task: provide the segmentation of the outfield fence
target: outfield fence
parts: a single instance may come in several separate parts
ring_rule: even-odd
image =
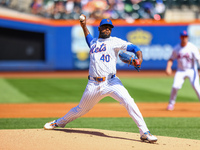
[[[88,69],[89,63],[89,49],[85,41],[84,35],[78,20],[51,20],[42,18],[34,19],[22,19],[15,17],[6,17],[0,15],[0,43],[1,47],[0,56],[0,71],[33,71],[46,70],[50,71],[59,70],[83,70]],[[183,30],[187,30],[190,37],[190,41],[196,45],[200,50],[200,21],[185,23],[169,23],[164,21],[140,20],[128,23],[122,20],[113,20],[114,27],[112,32],[112,36],[119,37],[132,43],[139,46],[143,53],[143,59],[142,70],[164,70],[166,66],[167,61],[169,58],[175,45],[180,42],[179,33]],[[99,20],[94,21],[92,20],[88,20],[88,27],[91,33],[94,37],[98,37],[98,30]],[[122,63],[118,58],[117,67],[118,70],[129,70],[134,68]],[[176,61],[173,66],[173,69],[176,69]]]

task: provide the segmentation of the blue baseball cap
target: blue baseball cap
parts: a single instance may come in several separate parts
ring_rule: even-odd
[[[186,30],[183,30],[180,34],[180,36],[188,36],[188,34]]]
[[[104,25],[108,25],[112,26],[113,29],[114,27],[111,20],[109,19],[102,19],[100,23],[100,26]]]

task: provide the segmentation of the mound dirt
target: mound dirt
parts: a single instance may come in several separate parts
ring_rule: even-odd
[[[0,130],[0,137],[1,141],[0,148],[2,150],[36,150],[34,149],[41,150],[55,150],[53,149],[60,150],[142,150],[146,149],[151,150],[194,150],[200,150],[200,140],[183,139],[177,138],[157,136],[158,140],[156,143],[152,144],[146,142],[142,142],[139,137],[141,135],[134,133],[113,131],[94,129],[84,129],[76,128],[78,129],[67,128],[61,129],[59,128],[54,130],[34,129],[9,130]]]

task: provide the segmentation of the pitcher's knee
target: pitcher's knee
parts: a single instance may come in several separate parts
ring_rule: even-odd
[[[133,98],[132,100],[123,102],[122,106],[123,105],[126,109],[132,109],[134,104],[135,104]]]

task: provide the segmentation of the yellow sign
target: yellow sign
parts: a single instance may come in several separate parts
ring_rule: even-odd
[[[127,37],[128,41],[136,45],[149,45],[151,42],[152,38],[152,34],[150,32],[139,29],[137,29],[137,30],[129,32],[127,35]]]
[[[89,57],[89,53],[87,52],[78,52],[77,54],[77,58],[80,60],[84,61],[85,60]]]

